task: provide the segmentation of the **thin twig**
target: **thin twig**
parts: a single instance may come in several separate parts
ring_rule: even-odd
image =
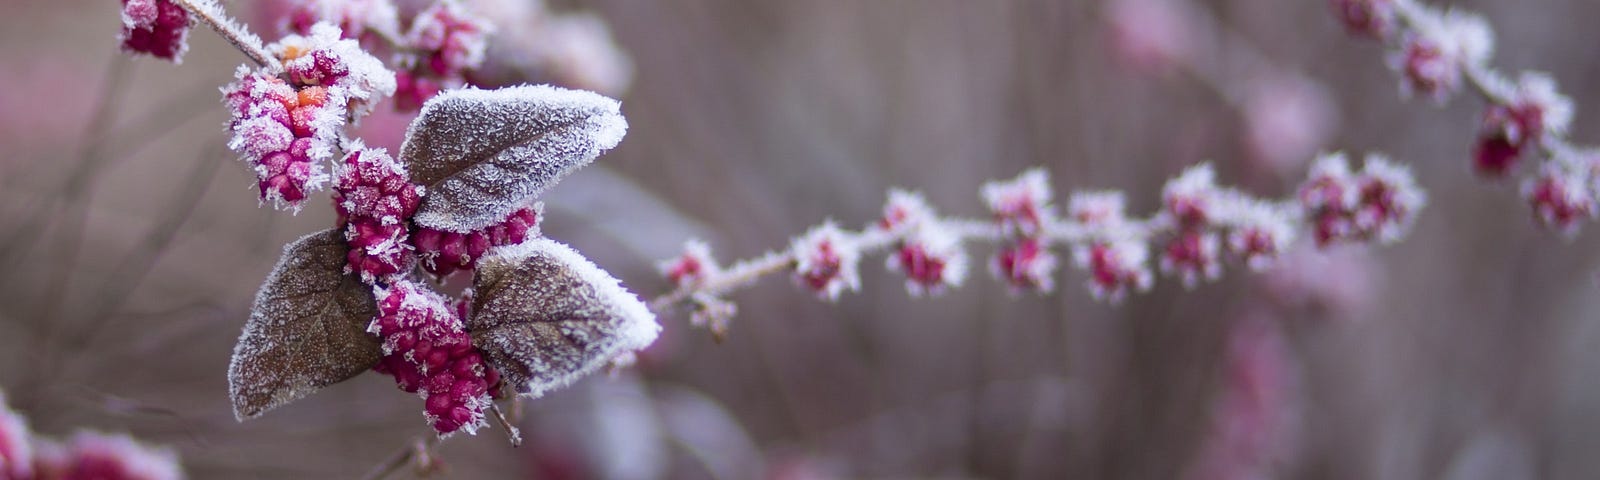
[[[261,67],[278,68],[282,66],[270,53],[266,51],[260,38],[253,34],[227,16],[213,0],[174,0],[176,4],[188,11],[202,23],[206,25]]]
[[[426,434],[413,440],[381,464],[362,477],[363,480],[381,480],[397,472],[420,455],[426,455],[428,451],[439,443],[439,439],[436,435]]]
[[[523,442],[519,429],[508,420],[506,415],[500,408],[498,404],[491,403],[491,408],[496,419],[506,433],[508,440],[513,447],[520,447]]]

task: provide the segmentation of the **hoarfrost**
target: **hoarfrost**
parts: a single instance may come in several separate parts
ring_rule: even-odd
[[[366,326],[376,313],[376,304],[371,290],[354,277],[343,273],[347,249],[341,230],[330,229],[303,237],[285,247],[283,256],[256,295],[251,315],[236,346],[228,374],[231,397],[237,419],[243,420],[310,394],[322,387],[346,380],[373,367],[381,357],[379,341],[365,332]]]
[[[619,281],[564,244],[538,237],[518,245],[497,248],[479,262],[474,288],[473,313],[467,321],[467,330],[473,334],[473,344],[485,353],[489,361],[518,392],[533,397],[568,384],[608,364],[613,358],[645,348],[654,341],[660,329],[649,309],[634,295],[623,288]]]
[[[427,102],[409,129],[399,155],[415,182],[429,190],[415,218],[423,226],[462,234],[489,226],[502,219],[572,171],[593,161],[601,153],[619,144],[628,127],[616,100],[589,92],[540,85],[487,90],[472,88],[444,92]]]

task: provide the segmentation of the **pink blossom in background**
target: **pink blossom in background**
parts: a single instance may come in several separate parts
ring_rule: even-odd
[[[39,478],[63,480],[179,480],[185,478],[175,454],[168,449],[147,446],[126,435],[112,435],[95,432],[79,432],[73,436],[66,445],[42,444],[36,464]]]
[[[0,154],[0,169],[40,153],[59,154],[63,152],[62,146],[82,134],[88,119],[90,106],[105,80],[103,73],[79,61],[41,56],[19,61],[0,71]],[[87,93],[79,95],[42,95],[38,93],[59,90]]]
[[[1374,306],[1378,293],[1384,288],[1375,259],[1365,250],[1354,248],[1340,248],[1321,250],[1302,245],[1289,250],[1260,280],[1276,304],[1289,308],[1317,311],[1333,319],[1359,319]]]
[[[8,480],[32,478],[33,450],[31,446],[32,441],[26,420],[7,406],[4,395],[0,393],[0,480]]]
[[[1284,179],[1299,175],[1316,152],[1326,144],[1338,122],[1338,109],[1324,87],[1314,81],[1295,75],[1272,75],[1259,77],[1252,81],[1242,108],[1244,126],[1243,141],[1251,161]]]
[[[1174,64],[1188,62],[1193,53],[1198,28],[1184,8],[1170,0],[1113,0],[1109,6],[1109,27],[1115,58],[1123,64],[1137,71],[1148,72],[1158,72],[1170,69]]]
[[[1293,455],[1297,444],[1298,390],[1299,373],[1281,329],[1270,320],[1257,315],[1251,315],[1235,322],[1230,328],[1222,366],[1221,391],[1213,405],[1211,429],[1202,440],[1199,456],[1184,477],[1190,480],[1223,480],[1275,478],[1279,465]]]

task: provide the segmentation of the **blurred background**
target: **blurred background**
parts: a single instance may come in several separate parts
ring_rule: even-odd
[[[480,0],[500,28],[484,76],[498,82],[551,81],[619,95],[632,128],[622,145],[546,194],[545,234],[571,244],[647,298],[668,289],[653,266],[691,237],[707,239],[723,262],[758,255],[828,217],[853,227],[876,219],[889,187],[918,188],[944,214],[980,217],[979,185],[1038,165],[1049,169],[1059,198],[1076,189],[1123,188],[1139,215],[1156,209],[1161,183],[1188,165],[1211,159],[1224,183],[1272,197],[1292,191],[1317,150],[1382,151],[1412,166],[1431,199],[1410,236],[1394,247],[1295,252],[1265,274],[1232,267],[1222,280],[1187,290],[1170,278],[1116,306],[1089,297],[1081,270],[1063,269],[1054,294],[1012,296],[979,265],[966,286],[936,298],[912,299],[875,256],[862,262],[863,290],[826,305],[779,276],[732,296],[741,309],[723,343],[676,311],[661,317],[664,333],[633,370],[589,379],[518,408],[526,445],[512,449],[497,427],[447,440],[436,452],[444,478],[1146,478],[1471,479],[1592,478],[1600,459],[1600,328],[1594,271],[1600,254],[1593,230],[1570,242],[1537,227],[1512,182],[1482,181],[1468,167],[1482,102],[1465,95],[1442,107],[1422,99],[1402,100],[1378,42],[1348,37],[1325,1],[1042,0],[551,1],[548,5]],[[257,287],[287,241],[333,225],[332,211],[314,202],[297,216],[257,207],[252,176],[224,146],[226,114],[217,91],[245,59],[208,30],[195,29],[183,65],[128,58],[117,51],[118,8],[110,0],[8,0],[0,25],[0,303],[0,389],[40,434],[64,437],[80,427],[126,433],[176,449],[192,478],[354,478],[365,474],[427,432],[419,402],[381,375],[363,375],[244,424],[232,419],[225,366]],[[1487,14],[1499,35],[1496,66],[1551,71],[1577,103],[1576,141],[1594,140],[1600,36],[1590,25],[1600,5],[1583,0],[1461,1],[1450,4]],[[396,146],[408,115],[369,118],[362,131],[369,144]],[[230,2],[227,7],[272,39],[274,3]],[[990,248],[976,245],[968,251],[984,263]]]

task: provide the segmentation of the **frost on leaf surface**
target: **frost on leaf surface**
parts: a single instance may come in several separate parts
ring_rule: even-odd
[[[503,219],[570,172],[594,160],[602,152],[617,145],[628,128],[617,101],[594,93],[546,86],[519,86],[492,90],[469,88],[445,92],[430,100],[410,126],[400,156],[415,183],[425,186],[427,193],[415,218],[421,226],[462,233],[487,227]]]
[[[282,257],[257,294],[250,317],[236,346],[228,374],[231,397],[237,419],[251,418],[278,406],[303,397],[322,387],[348,379],[373,367],[381,358],[380,341],[366,332],[366,327],[376,313],[376,304],[371,289],[353,276],[344,273],[347,248],[341,230],[330,229],[304,237],[286,246]]]
[[[518,245],[497,248],[480,262],[476,275],[473,312],[466,325],[475,346],[482,350],[507,383],[523,394],[537,397],[547,391],[564,386],[606,364],[615,357],[643,349],[654,341],[660,329],[652,313],[635,295],[622,288],[619,281],[565,245],[539,237]]]

